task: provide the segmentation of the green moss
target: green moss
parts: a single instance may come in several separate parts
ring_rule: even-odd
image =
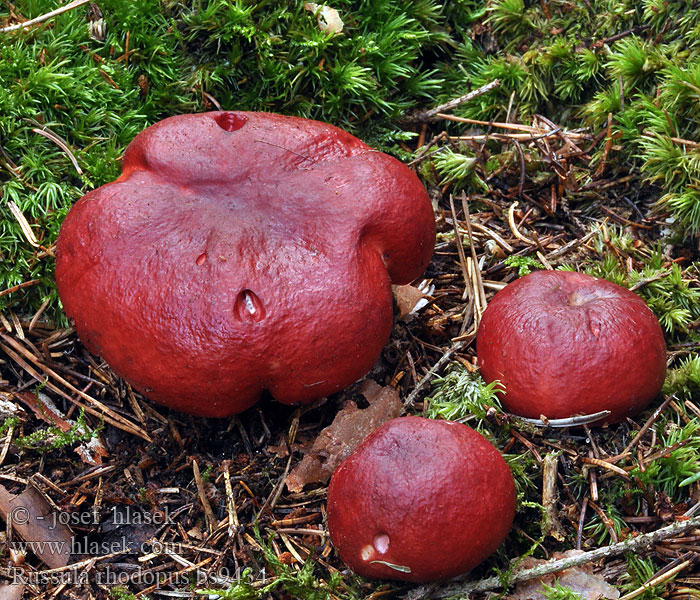
[[[505,258],[505,263],[508,267],[517,269],[519,278],[530,273],[536,269],[543,269],[544,265],[539,261],[530,256],[523,256],[513,255]]]
[[[426,399],[427,407],[425,414],[427,418],[452,420],[463,419],[473,415],[477,420],[477,428],[481,427],[489,408],[500,408],[500,403],[497,397],[497,393],[502,387],[498,381],[486,384],[478,374],[471,373],[460,363],[456,362],[447,367],[446,375],[433,379],[433,391],[430,397]]]
[[[13,442],[21,449],[37,451],[41,453],[73,446],[78,443],[84,442],[88,442],[97,435],[104,428],[104,423],[95,429],[91,430],[87,425],[83,408],[79,414],[71,428],[65,431],[58,427],[54,426],[37,430],[30,434],[16,438]]]
[[[677,367],[668,371],[664,385],[662,390],[664,394],[670,395],[674,394],[682,398],[692,399],[700,394],[700,357],[696,354],[692,354],[680,362]]]
[[[556,580],[552,586],[543,583],[542,586],[543,594],[546,600],[581,600],[582,595],[565,586],[563,586]]]

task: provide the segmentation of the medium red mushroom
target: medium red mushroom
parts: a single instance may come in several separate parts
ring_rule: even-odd
[[[247,409],[267,390],[282,403],[308,402],[341,389],[362,376],[374,363],[392,328],[391,283],[406,284],[421,274],[430,260],[435,238],[434,216],[427,193],[415,175],[398,160],[374,150],[342,130],[320,122],[265,113],[217,112],[168,118],[141,132],[126,149],[119,179],[89,193],[73,206],[62,226],[57,244],[56,280],[64,308],[89,351],[102,355],[115,371],[151,399],[175,409],[206,416],[227,416]]]
[[[493,553],[506,537],[514,518],[516,498],[513,477],[503,457],[484,437],[463,424],[416,417],[403,417],[388,421],[369,436],[334,472],[328,490],[328,526],[331,539],[341,559],[356,573],[369,578],[394,579],[416,582],[445,580],[470,570]]]
[[[610,411],[604,422],[613,423],[640,412],[658,395],[664,380],[666,368],[666,353],[663,333],[654,314],[636,294],[609,281],[567,271],[537,271],[515,281],[497,293],[484,312],[477,334],[477,353],[482,375],[487,382],[498,380],[506,387],[501,400],[505,409],[523,417],[556,419]]]

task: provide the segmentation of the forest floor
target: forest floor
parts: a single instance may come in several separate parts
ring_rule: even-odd
[[[326,529],[326,483],[312,483],[294,494],[284,481],[343,406],[350,402],[366,407],[361,381],[333,396],[302,407],[287,407],[268,398],[232,419],[204,419],[170,411],[145,399],[82,346],[72,327],[45,314],[47,304],[23,303],[21,294],[41,282],[28,279],[0,292],[16,299],[0,313],[0,410],[3,420],[0,453],[0,512],[7,522],[0,559],[0,598],[237,598],[480,598],[492,593],[522,599],[574,600],[578,584],[591,600],[601,597],[689,599],[700,597],[700,403],[696,394],[700,381],[697,330],[700,325],[700,253],[696,241],[673,233],[673,215],[658,204],[661,190],[645,181],[640,173],[615,168],[616,141],[611,127],[568,129],[541,117],[480,122],[452,116],[452,106],[404,120],[403,129],[416,135],[400,142],[401,155],[421,176],[434,204],[438,234],[433,260],[421,279],[397,294],[394,331],[367,379],[397,391],[407,413],[462,420],[485,434],[505,454],[518,485],[518,508],[513,529],[499,551],[469,574],[453,582],[426,586],[365,580],[350,573],[334,552]],[[503,411],[477,373],[474,339],[481,315],[494,293],[532,269],[573,269],[612,280],[637,292],[654,309],[667,335],[669,375],[661,395],[639,416],[607,427],[555,428],[527,423]],[[572,550],[584,552],[545,575],[532,567]],[[28,530],[17,507],[50,518]],[[69,564],[49,546],[35,542],[67,542],[72,550]],[[426,300],[414,313],[405,304],[418,286]],[[36,260],[51,260],[51,245],[33,248]]]

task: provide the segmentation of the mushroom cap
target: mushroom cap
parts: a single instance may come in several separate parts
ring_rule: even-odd
[[[608,410],[612,412],[603,422],[613,423],[640,412],[658,395],[664,380],[666,368],[666,351],[663,333],[656,317],[641,298],[632,292],[609,281],[574,272],[558,271],[536,271],[511,283],[496,294],[484,313],[477,333],[477,353],[482,375],[487,382],[499,379],[506,389],[501,399],[505,409],[518,415],[531,418],[562,418]]]
[[[368,578],[391,579],[419,582],[443,580],[468,571],[492,554],[505,538],[514,518],[516,497],[513,477],[503,457],[484,437],[463,424],[416,417],[403,417],[388,421],[369,436],[334,472],[328,490],[328,526],[331,539],[340,557],[353,571]]]
[[[101,355],[115,371],[150,399],[179,410],[205,416],[226,416],[240,412],[254,404],[265,389],[282,403],[308,402],[339,390],[362,376],[374,364],[392,328],[391,283],[406,283],[421,275],[431,258],[435,235],[434,217],[428,195],[416,176],[398,160],[372,149],[348,133],[321,122],[266,113],[214,112],[168,118],[142,131],[126,149],[120,178],[85,195],[72,207],[62,226],[57,244],[56,280],[63,306],[88,350]]]

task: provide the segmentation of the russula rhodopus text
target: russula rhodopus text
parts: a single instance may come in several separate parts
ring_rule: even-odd
[[[542,416],[554,419],[609,410],[611,414],[605,420],[611,424],[642,411],[660,391],[666,371],[666,355],[664,337],[657,319],[641,298],[630,291],[606,280],[566,271],[538,271],[514,281],[496,294],[484,313],[477,335],[477,355],[483,377],[488,382],[498,379],[506,387],[501,401],[505,409],[518,415],[536,419]]]
[[[501,455],[484,437],[463,424],[415,417],[403,417],[388,421],[369,436],[333,473],[328,492],[328,525],[331,539],[342,560],[355,572],[368,578],[395,579],[418,582],[443,580],[468,571],[488,557],[504,540],[511,526],[515,510],[515,488],[511,472]]]
[[[374,150],[341,129],[319,122],[267,113],[215,112],[168,118],[142,131],[125,150],[120,178],[89,193],[74,205],[63,223],[57,244],[56,277],[61,300],[82,341],[146,396],[169,407],[199,415],[224,416],[240,412],[255,403],[265,389],[282,403],[306,402],[333,393],[361,377],[373,365],[393,326],[391,284],[409,283],[423,272],[431,257],[435,236],[433,213],[427,193],[415,175],[398,160]]]

